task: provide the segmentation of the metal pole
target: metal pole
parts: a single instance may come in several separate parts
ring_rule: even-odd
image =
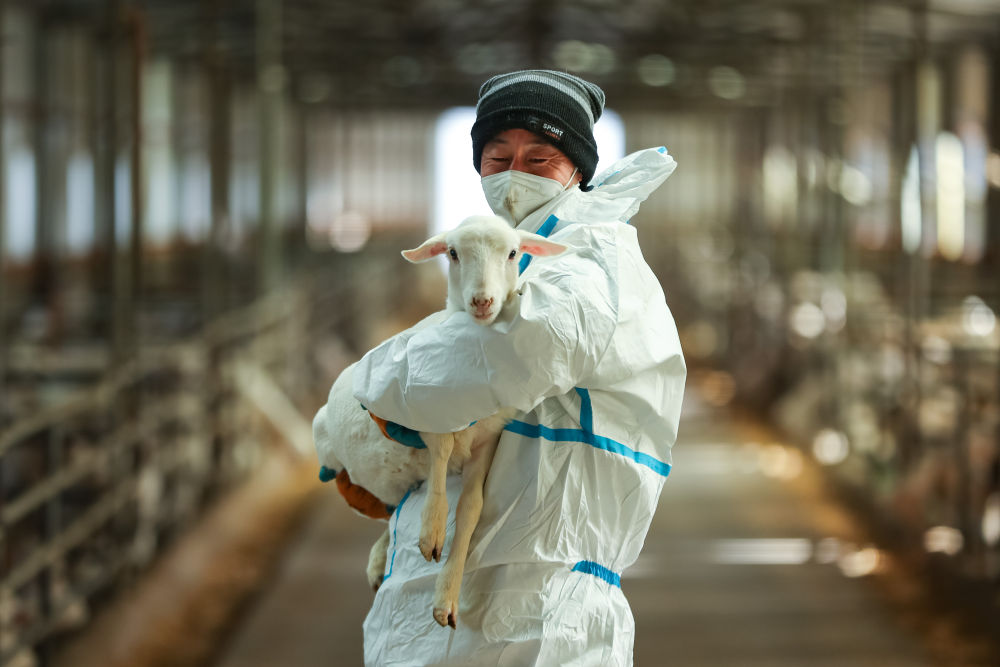
[[[211,210],[210,229],[205,245],[203,257],[203,290],[204,318],[206,322],[220,313],[224,305],[224,287],[228,277],[225,269],[224,256],[219,250],[219,246],[228,230],[229,221],[230,135],[230,86],[219,35],[220,11],[220,0],[215,0],[211,7],[211,13],[205,22],[209,27],[205,45],[209,76],[210,98],[209,121]]]
[[[3,73],[5,66],[2,55],[4,50],[0,49],[0,396],[7,395],[5,388],[5,375],[7,351],[6,332],[7,315],[6,310],[5,269],[6,249],[5,245],[6,227],[6,165],[2,149],[4,142],[4,123],[5,107],[3,103],[4,82]],[[6,39],[5,28],[5,0],[0,0],[0,43],[4,43]],[[2,414],[2,405],[0,405],[0,414]],[[0,534],[2,534],[2,527],[0,527]]]
[[[908,437],[903,441],[909,443],[911,462],[918,462],[925,444],[918,422],[918,414],[922,393],[920,378],[923,364],[920,348],[920,325],[927,312],[928,293],[932,278],[932,266],[925,256],[926,237],[932,229],[928,224],[928,216],[934,214],[922,175],[918,180],[920,193],[921,231],[920,245],[908,256],[909,268],[904,350],[907,368],[904,396]],[[928,146],[936,134],[938,122],[938,100],[928,95],[929,75],[923,70],[930,64],[927,31],[928,18],[926,3],[921,3],[912,10],[916,42],[911,74],[914,103],[909,107],[914,110],[912,140],[917,146],[919,169],[921,175],[929,158]]]
[[[259,231],[258,238],[259,278],[258,284],[260,291],[267,291],[277,284],[281,269],[281,238],[275,209],[280,153],[279,127],[283,92],[285,85],[285,72],[281,65],[282,45],[281,0],[257,0],[257,67],[259,122]]]
[[[131,144],[130,167],[131,231],[128,261],[129,303],[127,314],[128,346],[129,352],[135,352],[138,346],[138,314],[142,299],[142,256],[144,232],[143,185],[142,82],[146,35],[143,15],[133,7],[129,12],[130,41],[132,64],[130,72],[131,82]]]
[[[979,265],[979,272],[984,284],[989,285],[995,278],[997,268],[1000,264],[1000,187],[992,187],[987,189],[986,211],[986,227],[984,237],[984,256]],[[988,146],[997,146],[1000,142],[1000,62],[995,57],[991,62],[989,101],[987,108],[987,125],[986,130]],[[1000,20],[995,28],[1000,32]]]
[[[979,282],[983,285],[995,285],[996,272],[1000,264],[1000,188],[994,187],[988,189],[987,193],[984,256],[979,263]],[[1000,64],[995,57],[990,64],[991,71],[990,75],[991,87],[987,115],[988,120],[987,135],[987,145],[996,146],[1000,140]],[[991,480],[994,492],[1000,491],[1000,456],[992,462]],[[1000,391],[1000,361],[995,365],[996,385]],[[994,428],[994,442],[1000,443],[1000,420]],[[993,555],[1000,555],[1000,550],[994,544]],[[1000,401],[1000,392],[993,400]],[[996,27],[1000,28],[999,21]]]
[[[308,204],[310,167],[309,152],[311,110],[305,103],[298,102],[297,142],[298,146],[297,164],[298,198],[296,212],[298,219],[296,223],[296,233],[300,243],[305,237],[308,214]]]
[[[55,249],[52,209],[50,202],[49,169],[50,160],[48,123],[50,102],[49,87],[49,71],[48,24],[44,10],[39,17],[39,28],[33,44],[34,56],[33,78],[35,87],[33,97],[33,135],[32,140],[35,156],[35,244],[33,264],[32,298],[45,308],[49,316],[46,337],[52,336],[54,295]]]
[[[124,357],[123,322],[123,305],[125,288],[118,254],[116,196],[116,167],[118,147],[117,115],[118,71],[118,60],[120,48],[120,21],[123,0],[106,0],[104,26],[99,30],[96,80],[99,90],[95,98],[97,109],[95,139],[95,235],[101,244],[104,258],[98,280],[98,288],[104,299],[106,316],[105,325],[113,365],[119,364]]]

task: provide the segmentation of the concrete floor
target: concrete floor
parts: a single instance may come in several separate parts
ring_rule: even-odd
[[[821,477],[790,448],[771,442],[768,435],[692,398],[687,401],[673,468],[640,560],[624,573],[622,585],[636,618],[635,664],[640,666],[841,667],[978,664],[955,653],[954,660],[928,649],[920,625],[906,620],[884,584],[893,576],[892,559],[868,547],[855,521],[822,493]],[[372,598],[363,575],[368,551],[382,527],[352,514],[332,488],[317,503],[268,586],[259,595],[222,651],[218,667],[311,667],[362,664],[361,624]]]

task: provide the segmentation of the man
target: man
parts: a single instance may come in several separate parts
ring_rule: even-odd
[[[391,517],[387,572],[364,626],[367,665],[629,665],[632,660],[634,621],[620,586],[620,574],[638,557],[670,465],[670,448],[675,440],[686,371],[676,331],[658,281],[643,260],[630,219],[640,204],[672,171],[676,164],[663,148],[640,151],[621,160],[590,188],[598,156],[592,128],[604,108],[604,94],[597,86],[565,73],[536,70],[497,75],[481,87],[472,134],[473,158],[491,208],[519,228],[545,235],[572,248],[560,257],[522,263],[524,285],[517,303],[498,324],[482,328],[463,312],[399,334],[366,355],[355,370],[355,395],[373,414],[412,429],[435,432],[456,431],[506,405],[522,411],[503,433],[488,477],[480,523],[472,540],[455,631],[437,626],[431,615],[435,577],[442,564],[423,560],[418,548],[423,488],[412,491]],[[449,478],[449,550],[461,478]]]

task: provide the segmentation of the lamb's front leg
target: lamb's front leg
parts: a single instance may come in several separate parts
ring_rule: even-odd
[[[373,590],[377,591],[383,580],[387,558],[388,547],[390,540],[390,533],[387,525],[386,529],[373,546],[370,552],[368,564],[366,572],[369,583]]]
[[[456,628],[459,595],[471,538],[480,517],[483,503],[483,487],[498,443],[494,442],[482,444],[473,450],[471,458],[465,463],[463,470],[463,486],[456,510],[456,522],[455,533],[448,558],[437,578],[433,614],[436,622]]]
[[[427,483],[428,490],[422,514],[422,522],[419,544],[420,550],[425,559],[439,561],[442,553],[446,535],[448,508],[446,492],[446,484],[448,464],[454,445],[454,434],[431,434],[422,432],[421,436],[428,448],[430,455],[430,467]]]

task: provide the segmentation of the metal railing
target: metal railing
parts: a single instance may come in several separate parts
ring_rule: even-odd
[[[347,260],[216,319],[190,340],[141,349],[136,356],[67,400],[18,419],[0,433],[0,664],[37,664],[48,660],[52,638],[87,623],[93,599],[139,576],[171,540],[196,520],[213,497],[256,469],[271,443],[283,440],[292,446],[292,455],[311,455],[311,432],[306,415],[324,398],[337,368],[323,367],[313,354],[319,341],[336,339],[348,350],[364,328],[406,297],[411,285],[404,272],[395,279],[391,260],[375,258]]]

